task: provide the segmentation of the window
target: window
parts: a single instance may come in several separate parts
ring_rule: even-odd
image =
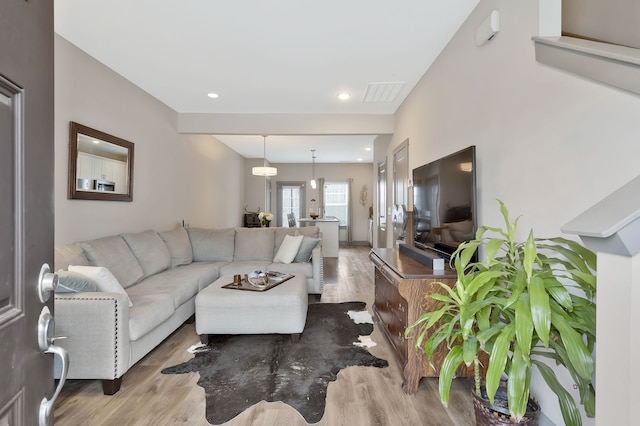
[[[277,186],[278,194],[278,216],[278,226],[288,226],[288,214],[293,213],[296,220],[304,216],[304,199],[305,195],[304,186],[304,182],[278,182]]]
[[[333,217],[339,218],[341,226],[348,226],[349,187],[347,182],[326,182],[324,186],[324,217]]]

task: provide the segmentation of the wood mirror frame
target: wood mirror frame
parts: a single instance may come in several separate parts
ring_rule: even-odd
[[[74,122],[70,122],[69,154],[68,199],[102,200],[115,201],[133,201],[133,178],[134,144],[125,140]]]

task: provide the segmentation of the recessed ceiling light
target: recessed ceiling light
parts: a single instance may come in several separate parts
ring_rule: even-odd
[[[91,141],[95,144],[99,144],[101,142],[98,140],[93,140]]]
[[[366,151],[371,151],[371,148],[370,147],[366,147],[365,150]]]
[[[215,99],[219,98],[219,94],[214,92],[210,92],[212,93],[208,93],[207,96],[211,98]]]
[[[346,100],[350,99],[351,95],[351,94],[346,92],[342,92],[337,95],[340,100]]]
[[[364,160],[362,158],[358,158],[357,161],[361,162]]]

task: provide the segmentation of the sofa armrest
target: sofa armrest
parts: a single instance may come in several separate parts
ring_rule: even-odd
[[[69,368],[68,379],[104,379],[111,380],[121,377],[129,368],[131,352],[129,341],[129,309],[127,295],[120,293],[94,292],[56,294],[54,303],[55,335],[67,337],[56,342],[69,352]],[[54,377],[59,378],[62,367],[58,364],[54,364]]]
[[[312,251],[312,255],[311,260],[312,264],[314,287],[315,291],[314,294],[321,294],[323,290],[324,280],[323,262],[322,247],[322,243],[319,243]]]

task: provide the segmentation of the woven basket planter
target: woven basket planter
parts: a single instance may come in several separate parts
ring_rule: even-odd
[[[537,426],[539,422],[540,408],[538,404],[533,398],[529,398],[528,405],[528,409],[522,420],[517,421],[512,417],[507,409],[500,406],[492,405],[488,399],[481,398],[472,391],[474,408],[477,426],[503,425],[526,426]],[[505,387],[500,386],[497,391],[495,396],[495,400],[501,400],[506,401],[507,393]],[[484,397],[485,391],[483,386],[482,391]]]

